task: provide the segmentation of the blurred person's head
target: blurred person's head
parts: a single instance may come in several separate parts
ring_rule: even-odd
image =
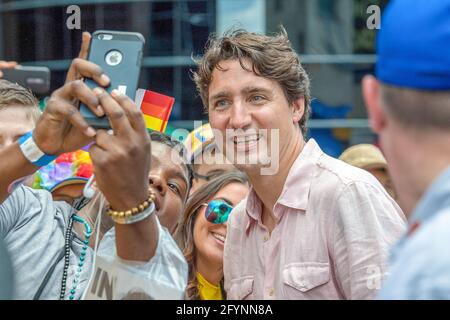
[[[200,187],[189,199],[183,214],[180,224],[177,229],[175,237],[189,265],[189,274],[188,285],[186,291],[186,299],[199,299],[197,275],[197,271],[206,279],[211,282],[211,275],[220,275],[219,281],[223,279],[223,252],[227,231],[227,220],[229,216],[231,208],[235,206],[247,196],[249,190],[249,186],[247,178],[244,174],[238,171],[231,171],[218,176]]]
[[[372,128],[379,136],[381,145],[386,156],[399,201],[407,214],[411,212],[425,191],[441,172],[450,165],[450,32],[448,14],[450,10],[450,1],[435,1],[431,2],[422,0],[413,1],[399,0],[393,2],[386,8],[377,42],[377,55],[376,78],[367,75],[363,82],[363,92]]]
[[[0,80],[0,149],[11,144],[18,140],[22,135],[34,128],[41,114],[37,100],[29,90],[24,88],[17,84],[4,80]]]
[[[341,155],[339,159],[353,166],[366,170],[376,177],[379,182],[383,185],[392,198],[396,199],[396,195],[392,185],[391,179],[389,173],[387,162],[380,149],[374,145],[370,144],[359,144],[347,148]]]
[[[194,177],[191,190],[191,194],[201,186],[213,178],[225,172],[235,170],[236,169],[226,158],[217,147],[214,140],[214,134],[208,122],[207,124],[192,130],[184,142],[187,152],[187,157],[192,165]]]
[[[282,28],[280,33],[270,36],[253,33],[242,30],[231,30],[222,37],[211,37],[203,57],[197,62],[198,70],[193,74],[197,89],[208,112],[211,126],[222,134],[221,141],[216,141],[229,160],[239,168],[244,169],[247,164],[237,163],[235,159],[230,159],[230,154],[240,154],[248,158],[264,159],[266,155],[261,153],[263,149],[270,151],[272,144],[271,134],[276,131],[279,135],[279,155],[292,154],[291,150],[297,146],[299,138],[306,133],[306,122],[309,114],[310,98],[309,79],[288,39],[286,31]],[[227,138],[226,129],[233,131],[234,135]],[[268,148],[257,148],[263,144]]]

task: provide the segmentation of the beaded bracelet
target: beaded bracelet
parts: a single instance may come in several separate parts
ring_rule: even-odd
[[[156,196],[153,191],[149,190],[149,195],[148,199],[136,207],[126,211],[116,211],[109,209],[107,210],[107,214],[112,218],[114,222],[121,224],[128,224],[135,223],[142,220],[146,218],[150,215],[155,211],[155,206],[154,201]]]

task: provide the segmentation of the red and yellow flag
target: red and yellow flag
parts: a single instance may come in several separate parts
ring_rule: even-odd
[[[171,97],[148,90],[145,90],[140,107],[143,114],[147,129],[151,129],[157,131],[164,132],[166,128],[170,115],[175,99]]]

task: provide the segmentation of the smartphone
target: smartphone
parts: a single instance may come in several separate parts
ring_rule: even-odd
[[[11,82],[17,83],[23,87],[27,88],[37,95],[44,95],[48,93],[50,89],[50,69],[46,67],[30,66],[16,66],[15,68],[7,69],[2,69],[3,78]]]
[[[88,60],[100,66],[105,74],[110,78],[111,82],[109,87],[104,89],[111,94],[112,90],[116,89],[129,97],[134,101],[138,83],[145,40],[141,33],[131,32],[97,30],[92,36],[88,56]],[[97,117],[85,104],[80,104],[80,113],[93,128],[108,129],[111,127],[107,116]],[[85,79],[85,83],[92,89],[99,86],[93,79]]]

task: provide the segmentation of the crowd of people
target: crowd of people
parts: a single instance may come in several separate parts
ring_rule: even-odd
[[[379,138],[380,148],[367,144],[352,146],[336,159],[325,154],[314,139],[306,140],[311,97],[309,78],[284,29],[271,36],[235,29],[210,39],[192,75],[210,122],[193,131],[183,143],[162,133],[147,131],[143,117],[133,101],[116,90],[105,92],[110,80],[98,66],[86,60],[91,35],[84,33],[79,57],[73,60],[64,85],[52,93],[42,113],[32,93],[16,84],[0,79],[0,245],[2,274],[12,280],[10,286],[3,286],[3,297],[17,299],[85,299],[98,260],[137,277],[152,290],[141,297],[156,299],[216,300],[229,299],[450,299],[450,256],[444,246],[450,238],[450,58],[450,1],[393,0],[386,9],[377,38],[377,60],[375,76],[367,75],[362,81],[363,95],[372,128]],[[80,101],[97,115],[108,117],[113,132],[90,127],[79,111]],[[93,179],[94,196],[86,196],[85,186]],[[92,90],[83,81],[84,77],[93,79],[99,86]],[[14,68],[15,62],[0,62],[0,68]]]

